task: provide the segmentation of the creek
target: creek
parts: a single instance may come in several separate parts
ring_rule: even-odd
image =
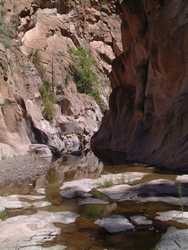
[[[91,154],[89,158],[69,157],[60,161],[53,163],[46,175],[40,177],[36,180],[22,185],[8,185],[1,188],[0,197],[0,226],[1,230],[0,241],[0,249],[25,249],[30,250],[41,249],[100,250],[141,250],[184,249],[181,245],[188,234],[188,176],[175,173],[163,172],[152,166],[148,166],[140,164],[131,164],[111,166],[107,165],[104,166],[96,160],[91,160]],[[169,237],[169,232],[176,235],[179,238]],[[172,248],[173,243],[177,242],[177,248]]]

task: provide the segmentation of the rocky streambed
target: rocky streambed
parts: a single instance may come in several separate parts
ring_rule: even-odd
[[[43,173],[38,173],[39,177],[28,178],[23,185],[18,182],[13,185],[4,185],[0,190],[0,249],[6,250],[21,249],[33,250],[38,249],[56,249],[84,250],[88,249],[97,250],[107,249],[112,250],[166,250],[187,249],[188,240],[188,175],[178,175],[174,173],[159,172],[155,168],[137,164],[116,166],[103,166],[91,153],[84,157],[69,157],[48,166]]]

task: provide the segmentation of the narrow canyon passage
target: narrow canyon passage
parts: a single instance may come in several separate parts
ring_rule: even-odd
[[[187,100],[187,29],[188,2],[182,0],[76,0],[0,0],[0,250],[156,250],[188,250],[188,199]]]

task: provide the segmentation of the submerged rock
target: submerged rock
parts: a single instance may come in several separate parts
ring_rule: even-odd
[[[116,233],[125,231],[129,231],[134,229],[134,227],[129,221],[129,220],[122,216],[118,215],[112,215],[112,216],[105,218],[96,220],[95,223],[96,224],[102,227],[107,231],[110,233]]]

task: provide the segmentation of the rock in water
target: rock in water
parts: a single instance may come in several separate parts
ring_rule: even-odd
[[[110,233],[117,233],[127,231],[133,230],[134,228],[134,227],[129,221],[129,220],[122,216],[118,215],[112,215],[112,216],[105,218],[96,220],[95,224],[96,224],[104,228]]]

